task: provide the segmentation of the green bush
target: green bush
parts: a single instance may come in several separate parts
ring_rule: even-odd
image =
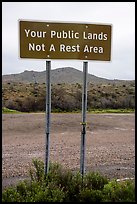
[[[95,190],[86,188],[82,190],[81,191],[79,195],[79,201],[82,202],[101,202],[102,200],[102,192],[99,190]]]
[[[44,174],[44,164],[41,160],[33,159],[33,166],[30,170],[30,180],[25,180],[19,183],[14,187],[10,187],[6,189],[2,192],[2,202],[102,202],[100,201],[109,202],[119,202],[117,201],[124,202],[130,202],[135,201],[135,186],[133,181],[126,181],[118,182],[115,180],[109,181],[108,179],[97,172],[92,172],[88,173],[83,176],[78,172],[71,172],[73,171],[63,169],[61,165],[57,163],[51,164],[50,162],[49,171],[47,175]]]
[[[2,202],[16,202],[14,201],[19,202],[20,202],[20,196],[18,192],[17,192],[15,188],[10,187],[6,189],[2,194]]]
[[[99,172],[90,172],[86,175],[85,175],[83,184],[84,186],[84,187],[95,190],[99,190],[103,189],[104,185],[108,183],[108,179],[105,177],[101,176]]]
[[[31,180],[33,181],[42,182],[44,178],[44,164],[41,160],[33,159],[32,162],[33,163],[33,167],[32,168],[31,167],[29,172],[30,174]]]
[[[104,186],[103,191],[104,196],[103,201],[121,202],[130,202],[135,201],[135,187],[134,182],[128,181],[130,180],[118,182],[115,180],[114,180],[110,182]]]

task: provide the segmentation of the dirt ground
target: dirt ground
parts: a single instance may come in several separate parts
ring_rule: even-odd
[[[98,171],[109,178],[135,178],[135,114],[91,114],[87,113],[86,143],[86,153],[85,166],[86,172],[91,171]],[[27,114],[3,114],[2,117],[2,187],[4,188],[8,185],[16,183],[18,181],[27,177],[29,169],[32,164],[32,159],[35,158],[45,160],[45,145],[46,141],[45,128],[45,113],[31,113]],[[81,113],[72,114],[70,113],[51,113],[50,154],[50,162],[59,162],[63,166],[72,170],[80,170],[80,157],[81,135]]]

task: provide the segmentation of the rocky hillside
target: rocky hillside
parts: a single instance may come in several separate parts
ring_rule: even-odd
[[[63,68],[59,68],[52,70],[51,71],[51,83],[54,84],[60,84],[64,83],[71,84],[75,84],[77,83],[82,84],[83,82],[83,72],[71,67],[65,67]],[[25,70],[24,72],[17,74],[3,75],[2,77],[2,81],[3,83],[8,82],[14,82],[31,83],[35,83],[33,82],[41,83],[45,83],[46,81],[46,71],[36,72],[38,71],[29,71]],[[91,74],[88,74],[88,82],[95,84],[97,84],[104,83],[102,84],[111,83],[119,83],[124,82],[125,84],[125,81],[121,80],[110,80],[103,78],[98,77]]]

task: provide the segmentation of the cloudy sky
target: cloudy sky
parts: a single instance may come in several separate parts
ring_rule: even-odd
[[[110,79],[123,79],[130,80],[135,79],[135,2],[2,2],[2,74],[9,74],[20,73],[26,70],[45,71],[45,60],[27,59],[19,59],[19,26],[18,19],[25,20],[39,21],[68,22],[80,23],[103,24],[112,24],[112,48],[111,61],[109,62],[89,60],[88,65],[88,72],[97,76]],[[83,60],[52,60],[51,63],[52,69],[63,67],[73,67],[79,70],[83,70]]]

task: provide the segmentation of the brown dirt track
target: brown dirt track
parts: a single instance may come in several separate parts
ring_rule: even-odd
[[[116,178],[135,177],[135,114],[89,114],[88,112],[87,116],[86,149],[86,171],[98,171],[110,178]],[[45,113],[30,113],[28,114],[3,114],[2,117],[2,187],[12,184],[19,180],[27,177],[29,168],[32,163],[32,158],[45,159]],[[50,161],[55,162],[59,162],[63,166],[75,170],[79,170],[80,166],[80,155],[81,133],[81,113],[74,114],[68,113],[51,113],[50,154]]]

